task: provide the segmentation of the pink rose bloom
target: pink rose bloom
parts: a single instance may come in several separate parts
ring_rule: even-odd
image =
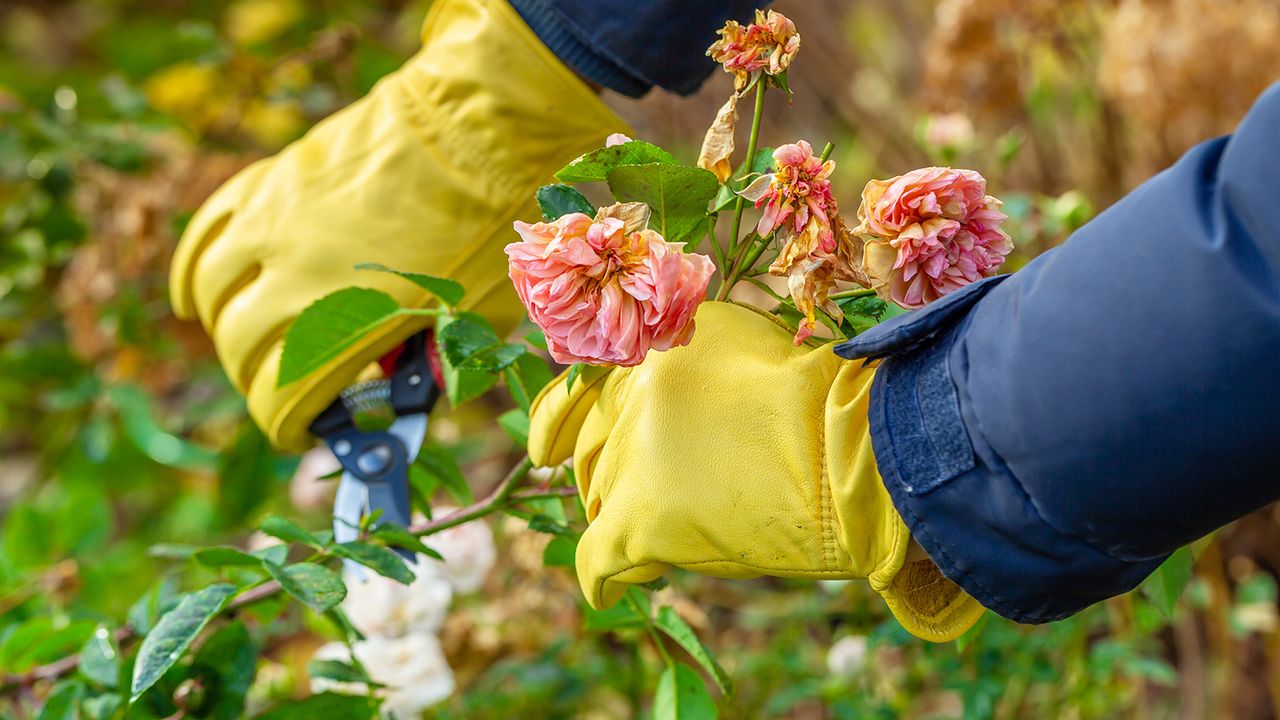
[[[710,46],[706,54],[724,67],[725,71],[735,75],[735,88],[740,89],[744,88],[751,76],[762,71],[769,75],[779,75],[787,70],[800,45],[800,37],[793,22],[785,16],[772,10],[766,12],[757,9],[754,23],[744,27],[735,21],[729,21],[718,32],[720,38]]]
[[[506,245],[510,276],[532,321],[543,330],[552,356],[557,362],[626,366],[639,364],[650,349],[663,350],[689,343],[694,329],[694,310],[704,298],[714,266],[708,256],[682,253],[683,243],[668,243],[656,232],[644,228],[648,209],[637,202],[602,208],[595,219],[580,213],[568,214],[551,223],[513,224],[522,241]]]
[[[755,180],[741,192],[743,197],[754,202],[757,209],[764,208],[756,230],[761,237],[767,237],[779,227],[785,228],[783,243],[790,235],[802,233],[811,220],[817,223],[821,250],[829,254],[836,249],[830,218],[835,213],[836,203],[832,195],[829,178],[835,166],[834,161],[822,162],[813,152],[812,146],[806,141],[801,140],[796,143],[779,146],[773,153],[776,170]]]
[[[854,232],[865,238],[863,269],[880,296],[908,308],[917,308],[983,278],[993,275],[1013,248],[1012,239],[999,227],[1008,216],[1000,211],[1001,201],[986,194],[986,180],[976,171],[929,166],[886,181],[871,180],[864,190],[858,215],[861,222]]]

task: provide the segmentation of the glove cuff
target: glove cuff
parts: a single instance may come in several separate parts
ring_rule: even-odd
[[[840,546],[849,559],[853,574],[866,577],[874,590],[880,594],[899,623],[913,635],[934,642],[951,641],[966,631],[980,618],[985,608],[944,576],[930,559],[906,562],[911,533],[894,506],[877,469],[867,423],[870,389],[875,373],[874,368],[846,362],[837,371],[826,406],[826,473],[830,491],[830,507]]]

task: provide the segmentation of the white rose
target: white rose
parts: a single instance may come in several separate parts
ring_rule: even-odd
[[[366,570],[363,580],[350,573],[344,574],[349,593],[341,604],[353,625],[366,635],[400,636],[413,631],[436,631],[443,624],[452,596],[451,583],[440,575],[435,563],[419,556],[417,564],[410,567],[417,574],[414,582],[408,586]]]
[[[868,650],[868,641],[865,636],[851,635],[840,639],[829,648],[827,655],[827,664],[829,673],[834,676],[851,676],[856,674],[865,666]]]
[[[417,631],[398,638],[372,636],[354,644],[355,654],[373,681],[386,686],[375,691],[383,701],[382,717],[395,717],[401,720],[420,717],[423,711],[449,697],[455,690],[454,677],[437,637],[429,632]],[[332,691],[350,694],[367,694],[367,687],[359,683],[342,683],[321,679],[311,679],[312,692]],[[346,646],[340,643],[330,643],[320,648],[315,655],[315,659],[331,659],[351,661]]]

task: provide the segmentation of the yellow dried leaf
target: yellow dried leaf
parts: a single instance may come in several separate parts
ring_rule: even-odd
[[[708,170],[715,174],[720,183],[726,183],[732,172],[731,157],[735,148],[735,132],[737,117],[737,102],[739,97],[735,92],[720,109],[706,134],[697,163],[698,167]]]

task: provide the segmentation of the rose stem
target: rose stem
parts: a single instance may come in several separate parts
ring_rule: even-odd
[[[739,248],[737,245],[745,203],[745,199],[739,194],[736,200],[729,242],[729,255],[737,253],[724,276],[725,280],[716,296],[717,300],[724,300],[736,282],[736,270],[742,255],[747,246]],[[749,171],[753,165],[764,108],[764,98],[768,80],[762,76],[756,86],[756,99],[747,152],[747,166]]]

